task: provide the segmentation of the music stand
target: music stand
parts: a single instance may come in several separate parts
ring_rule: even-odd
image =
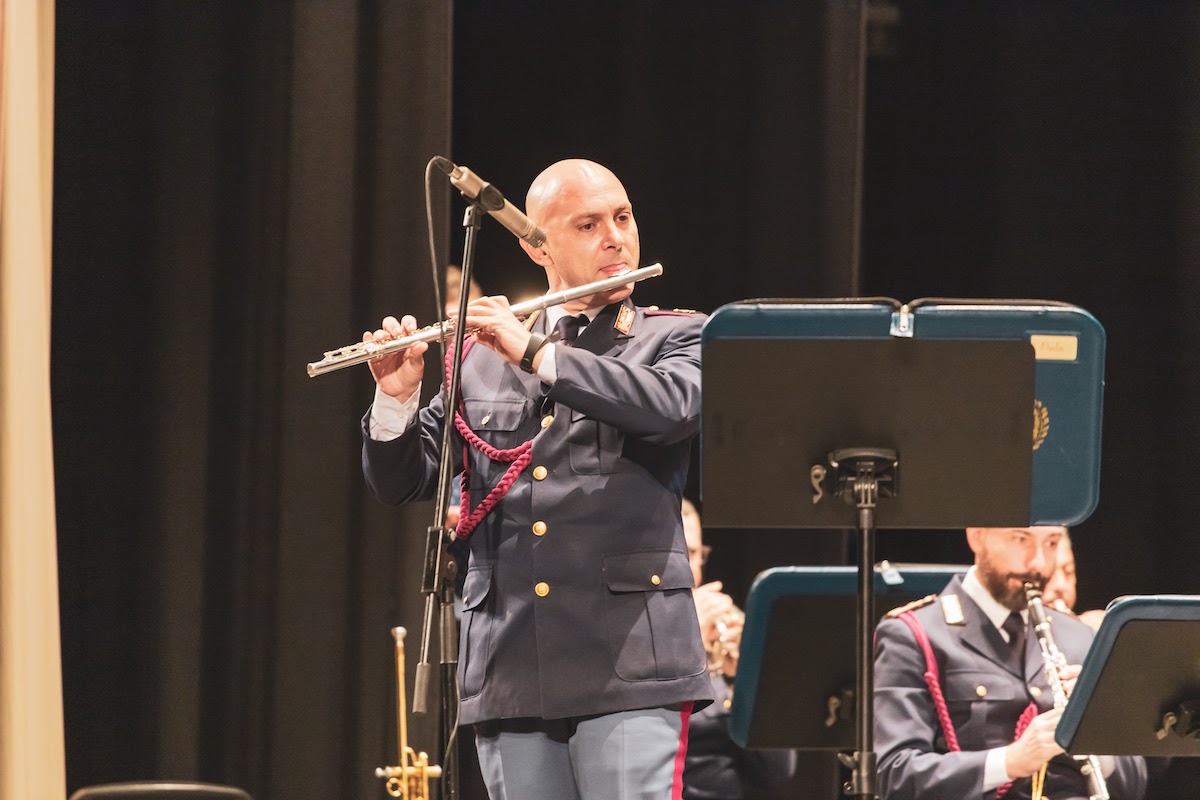
[[[872,634],[874,539],[876,526],[922,528],[1028,524],[1031,457],[1028,420],[1033,401],[1034,355],[1026,341],[948,341],[905,339],[827,340],[818,339],[766,340],[737,339],[711,342],[704,350],[702,472],[706,512],[711,513],[710,475],[728,472],[721,460],[733,448],[756,454],[757,470],[809,475],[812,488],[796,480],[794,496],[777,498],[789,528],[857,527],[859,535],[859,613],[856,618],[857,702],[855,752],[842,760],[853,770],[848,795],[875,799],[876,761],[873,749]],[[721,497],[717,504],[723,524],[738,520],[737,497]],[[801,376],[821,376],[825,391],[812,391]],[[754,508],[742,524],[753,524]],[[746,397],[755,398],[754,408],[747,408]]]
[[[854,644],[852,636],[857,594],[857,568],[846,566],[794,566],[770,568],[757,576],[747,596],[745,624],[729,722],[731,736],[740,746],[754,748],[794,748],[823,751],[848,751],[854,749]],[[941,591],[957,575],[965,574],[969,566],[901,564],[884,563],[875,566],[875,604],[872,620],[903,604]],[[797,665],[804,663],[804,680],[797,679]],[[789,703],[778,703],[780,696],[788,696]],[[812,660],[813,652],[822,656]]]
[[[1200,596],[1161,595],[1124,597],[1112,602],[1084,661],[1082,670],[1056,731],[1055,739],[1068,753],[1200,757]]]
[[[876,798],[876,756],[873,750],[873,677],[874,539],[876,527],[921,528],[1028,525],[1031,520],[1030,410],[1034,407],[1035,351],[1022,331],[992,331],[993,338],[915,338],[910,329],[897,335],[889,323],[908,308],[878,301],[796,301],[786,304],[742,303],[750,311],[731,327],[718,309],[705,328],[701,452],[702,491],[708,523],[724,527],[847,528],[858,529],[858,612],[855,625],[856,677],[855,752],[838,756],[852,771],[846,794],[861,798]],[[785,488],[764,504],[758,481]]]

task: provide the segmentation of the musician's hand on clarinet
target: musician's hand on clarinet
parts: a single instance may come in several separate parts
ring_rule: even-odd
[[[1081,670],[1081,665],[1069,665],[1061,672],[1060,677],[1062,681],[1064,691],[1069,699],[1071,695]]]
[[[1038,715],[1033,719],[1017,741],[1007,746],[1005,754],[1005,766],[1010,778],[1016,779],[1032,775],[1052,758],[1065,752],[1054,739],[1054,732],[1062,713],[1062,709],[1055,708]]]
[[[531,335],[524,325],[512,312],[507,297],[501,295],[481,298],[471,301],[467,308],[466,326],[473,334],[478,343],[494,351],[510,364],[519,365],[523,357]]]
[[[424,354],[428,347],[427,343],[419,342],[404,350],[368,362],[372,374],[381,391],[401,401],[406,401],[419,389],[424,371]],[[382,323],[382,327],[374,332],[364,332],[362,341],[384,342],[411,334],[417,330],[416,321],[411,315],[406,315],[399,321],[393,316],[387,316]]]

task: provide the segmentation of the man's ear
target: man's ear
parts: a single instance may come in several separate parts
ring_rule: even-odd
[[[533,261],[539,265],[545,267],[553,266],[554,262],[547,250],[543,247],[534,247],[523,239],[519,241],[521,246]]]
[[[971,527],[966,529],[967,542],[973,553],[978,554],[983,551],[983,541],[985,534],[984,529],[976,527]]]

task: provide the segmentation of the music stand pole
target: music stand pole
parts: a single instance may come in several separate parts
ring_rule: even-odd
[[[454,335],[454,352],[445,394],[443,427],[439,466],[439,480],[435,500],[434,522],[427,530],[422,592],[427,596],[415,683],[413,714],[427,714],[432,688],[431,684],[430,641],[435,623],[439,628],[439,678],[441,702],[440,737],[445,750],[442,754],[442,796],[447,800],[456,800],[459,794],[459,780],[456,730],[459,704],[457,677],[458,653],[458,627],[454,612],[454,587],[457,576],[457,563],[448,550],[451,531],[445,525],[452,480],[452,447],[453,422],[458,394],[466,326],[457,324]],[[465,240],[461,271],[459,319],[465,321],[470,291],[477,234],[485,211],[478,201],[468,197],[468,206],[464,215]]]
[[[876,780],[876,754],[873,748],[873,633],[875,538],[876,527],[875,512],[879,498],[890,494],[889,488],[894,487],[898,459],[895,450],[879,448],[849,448],[835,451],[829,455],[829,462],[835,474],[835,494],[853,502],[857,508],[857,526],[859,537],[859,551],[857,580],[858,596],[857,613],[855,621],[856,675],[855,753],[839,755],[840,761],[851,770],[851,780],[843,787],[847,796],[869,800],[877,799]]]

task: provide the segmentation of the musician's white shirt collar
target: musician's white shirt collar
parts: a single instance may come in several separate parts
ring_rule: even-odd
[[[547,332],[552,331],[560,318],[567,316],[570,312],[565,311],[561,305],[551,307],[545,310],[546,318],[545,324]],[[589,324],[595,320],[599,313],[603,310],[604,306],[600,306],[586,309],[584,311],[573,314],[578,317],[578,313],[584,313],[588,318]]]

